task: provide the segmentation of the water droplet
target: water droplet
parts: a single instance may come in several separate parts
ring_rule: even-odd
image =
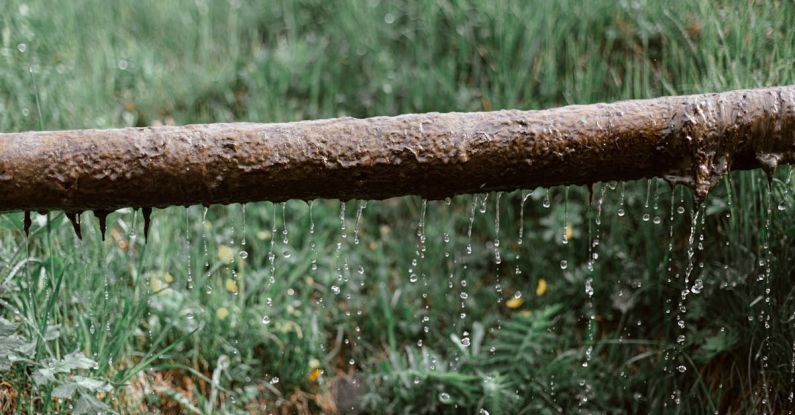
[[[560,261],[560,268],[563,270],[567,269],[568,265],[567,260],[566,261],[565,259]]]
[[[442,403],[447,404],[451,402],[451,398],[449,394],[445,392],[443,392],[439,395],[439,399]]]
[[[469,337],[463,337],[461,340],[461,345],[465,347],[469,347],[471,345],[471,341]]]
[[[248,252],[244,250],[241,250],[239,253],[239,257],[242,259],[246,259],[248,256]]]
[[[685,373],[687,371],[687,367],[683,365],[679,365],[677,368],[677,370],[681,373]]]
[[[25,53],[27,49],[27,45],[24,43],[19,43],[17,46],[17,50],[21,53]]]
[[[261,323],[264,325],[268,325],[271,321],[270,317],[266,315],[262,317]]]

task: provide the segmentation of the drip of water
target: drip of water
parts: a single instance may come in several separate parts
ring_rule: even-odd
[[[424,258],[425,246],[425,236],[424,232],[425,218],[427,206],[427,200],[423,199],[421,206],[421,212],[417,227],[416,234],[417,239],[414,256],[409,269],[408,268],[409,281],[412,283],[417,283],[419,276],[422,272],[419,268],[419,263],[420,259]],[[426,286],[427,282],[425,282]]]
[[[591,204],[588,204],[588,213],[589,223],[588,227],[589,237],[587,266],[588,274],[585,284],[585,292],[588,298],[586,306],[588,314],[588,345],[586,348],[582,367],[588,367],[592,358],[593,345],[595,341],[596,323],[596,314],[593,299],[594,294],[593,281],[593,274],[596,262],[599,257],[597,250],[599,246],[602,208],[607,188],[603,185],[600,189],[595,218],[593,219],[594,226],[591,225],[590,217],[592,216]],[[590,389],[590,385],[583,381],[583,386],[587,389],[583,391],[582,396],[586,398]],[[586,403],[581,400],[580,405]]]
[[[208,207],[204,206],[201,225],[202,227],[202,244],[203,242],[204,268],[206,273],[205,276],[205,290],[208,295],[212,293],[213,288],[211,278],[211,271],[209,262],[208,239],[207,233],[208,227],[207,221],[206,219],[208,211]]]
[[[759,265],[762,269],[758,279],[763,290],[764,306],[765,309],[760,310],[759,320],[763,322],[765,331],[765,336],[762,343],[762,349],[761,358],[762,362],[761,369],[761,376],[763,381],[762,388],[762,397],[761,406],[767,406],[770,400],[770,390],[767,373],[769,366],[769,357],[771,349],[770,340],[771,317],[773,313],[773,307],[771,293],[772,267],[773,256],[770,247],[770,231],[773,211],[772,207],[773,203],[772,195],[773,191],[770,180],[765,187],[766,191],[765,196],[765,210],[766,214],[764,226],[764,230],[760,255]]]
[[[421,205],[421,211],[416,233],[417,238],[414,257],[412,261],[412,268],[409,269],[410,279],[411,282],[416,282],[418,272],[421,275],[423,284],[423,291],[421,295],[424,303],[424,313],[415,313],[415,318],[418,314],[422,314],[420,323],[423,327],[423,332],[426,334],[430,332],[430,325],[429,327],[430,318],[428,314],[429,310],[429,302],[425,301],[428,296],[427,288],[428,286],[427,275],[421,268],[421,263],[425,256],[426,247],[426,243],[425,225],[427,209],[427,200],[423,199]]]
[[[248,253],[246,250],[246,204],[242,202],[241,207],[241,218],[242,216],[241,225],[241,229],[240,246],[239,257],[244,260],[248,258]]]
[[[567,245],[569,241],[568,228],[569,228],[568,219],[568,202],[569,186],[566,186],[564,193],[564,215],[563,220],[562,241],[561,239],[563,245]]]
[[[519,247],[516,254],[515,259],[515,275],[519,276],[522,272],[520,268],[519,264],[521,249],[523,245],[524,231],[524,208],[525,204],[528,199],[533,193],[533,190],[523,194],[521,198],[520,209],[519,229],[518,234],[517,244]]]
[[[500,241],[499,237],[500,229],[500,200],[502,196],[502,192],[499,192],[496,197],[495,218],[495,238],[493,242],[494,252],[494,258],[495,264],[500,265],[502,261],[500,251]]]
[[[360,224],[363,212],[367,205],[367,201],[360,201],[358,207],[356,216],[356,220],[354,228],[354,245],[359,245],[359,232]]]
[[[313,199],[309,204],[309,220],[310,222],[309,227],[310,249],[312,253],[311,265],[310,266],[312,272],[317,271],[318,266],[317,265],[318,254],[317,249],[315,238],[315,226],[313,213],[313,209],[315,201]]]
[[[271,229],[269,247],[268,255],[267,257],[269,265],[269,270],[268,285],[271,285],[275,283],[276,264],[276,239],[278,231],[277,226],[277,218],[276,205],[272,203],[271,208],[272,212],[271,217]]]
[[[290,247],[288,237],[289,233],[288,226],[288,222],[286,218],[286,209],[287,203],[282,201],[281,205],[282,217],[282,239],[283,247],[282,256],[285,258],[290,258],[292,254],[292,251]]]
[[[460,306],[461,310],[459,317],[462,322],[461,326],[464,326],[463,321],[467,318],[466,309],[466,300],[469,296],[467,290],[468,283],[467,278],[469,258],[472,253],[472,249],[471,238],[473,225],[475,218],[475,212],[477,208],[479,200],[478,195],[473,195],[473,200],[469,215],[469,221],[467,235],[467,244],[465,254],[463,261],[460,285],[459,298],[461,299]],[[462,342],[466,337],[468,340],[468,332],[464,331],[462,337]]]
[[[192,262],[192,248],[190,226],[189,218],[190,218],[189,212],[190,208],[186,206],[185,211],[185,233],[186,255],[186,264],[187,262],[186,271],[186,283],[189,290],[193,289]]]
[[[496,194],[495,207],[495,238],[493,243],[494,247],[494,255],[496,283],[495,288],[498,297],[497,302],[499,304],[503,301],[501,281],[500,282],[501,266],[502,261],[500,253],[500,240],[499,236],[500,228],[500,202],[502,195],[501,191]],[[500,320],[498,318],[497,322],[498,330],[499,328]]]
[[[649,212],[648,213],[649,207],[650,197],[651,193],[652,179],[648,179],[647,182],[646,197],[644,205],[644,212],[642,216],[642,220],[647,223],[651,218],[651,216]]]
[[[625,214],[625,182],[622,182],[621,184],[620,199],[619,206],[617,210],[617,213],[619,217],[623,217]]]
[[[655,191],[653,213],[654,211],[653,223],[657,225],[661,224],[662,218],[659,213],[659,180],[655,180]]]

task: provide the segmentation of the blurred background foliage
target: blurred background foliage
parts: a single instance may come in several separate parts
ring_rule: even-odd
[[[111,214],[105,243],[90,212],[83,213],[83,241],[78,240],[61,212],[35,214],[31,236],[23,236],[21,213],[4,214],[0,222],[0,409],[12,413],[508,413],[783,413],[793,408],[795,297],[792,293],[794,220],[789,166],[769,178],[759,171],[732,173],[700,208],[693,205],[689,191],[657,180],[576,187],[457,197],[448,201],[423,201],[413,197],[380,201],[299,201],[157,210],[146,242],[140,215],[128,208]],[[0,131],[137,126],[236,121],[276,122],[342,116],[362,117],[417,112],[525,109],[793,83],[795,5],[789,1],[513,1],[208,1],[4,1],[0,25]]]

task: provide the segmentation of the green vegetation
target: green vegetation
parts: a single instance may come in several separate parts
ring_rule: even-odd
[[[101,241],[95,216],[83,214],[83,241],[78,240],[61,212],[35,215],[31,235],[25,239],[20,213],[5,214],[0,221],[0,407],[20,413],[93,413],[110,410],[122,413],[308,413],[359,410],[372,413],[720,413],[782,413],[792,409],[795,298],[790,281],[795,269],[793,191],[787,166],[770,182],[762,172],[733,173],[697,211],[686,188],[672,189],[661,181],[596,185],[590,207],[588,188],[535,189],[519,211],[526,192],[456,197],[450,203],[409,198],[368,203],[331,201],[270,203],[157,210],[147,243],[140,216],[128,209],[111,214],[106,242]],[[793,83],[795,5],[789,1],[462,1],[285,1],[266,4],[245,0],[211,1],[59,2],[4,0],[0,26],[0,131],[234,121],[281,121],[350,115],[358,117],[416,112],[531,108]]]

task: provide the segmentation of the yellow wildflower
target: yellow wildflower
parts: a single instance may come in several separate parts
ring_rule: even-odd
[[[310,359],[310,360],[308,365],[310,369],[315,369],[320,367],[320,362],[318,359],[314,358]]]
[[[163,275],[164,280],[168,283],[172,283],[174,280],[174,278],[170,273],[166,272]]]
[[[523,298],[521,296],[517,297],[518,296],[513,296],[505,302],[506,306],[511,309],[516,309],[522,306],[524,302]]]
[[[234,279],[228,278],[225,281],[225,286],[226,290],[232,293],[234,293],[238,292],[238,285],[237,283]]]
[[[227,308],[223,307],[221,307],[216,310],[216,315],[219,320],[223,320],[229,316],[229,312]]]
[[[168,285],[157,278],[151,278],[150,281],[150,285],[153,292],[158,292],[167,287]]]
[[[528,317],[532,315],[532,311],[530,310],[523,310],[518,313],[520,317]]]
[[[310,382],[314,382],[315,381],[319,378],[322,373],[322,370],[318,368],[315,368],[315,369],[311,371],[308,377],[308,379]]]
[[[566,226],[565,231],[565,236],[566,240],[572,240],[573,236],[573,228],[570,224]]]
[[[218,259],[225,263],[231,262],[234,258],[235,253],[229,246],[225,245],[219,245],[217,255]]]
[[[267,240],[271,238],[271,232],[267,231],[258,231],[256,234],[257,238],[261,240]]]
[[[545,279],[541,278],[538,281],[536,291],[537,296],[543,296],[547,290],[547,283]]]

